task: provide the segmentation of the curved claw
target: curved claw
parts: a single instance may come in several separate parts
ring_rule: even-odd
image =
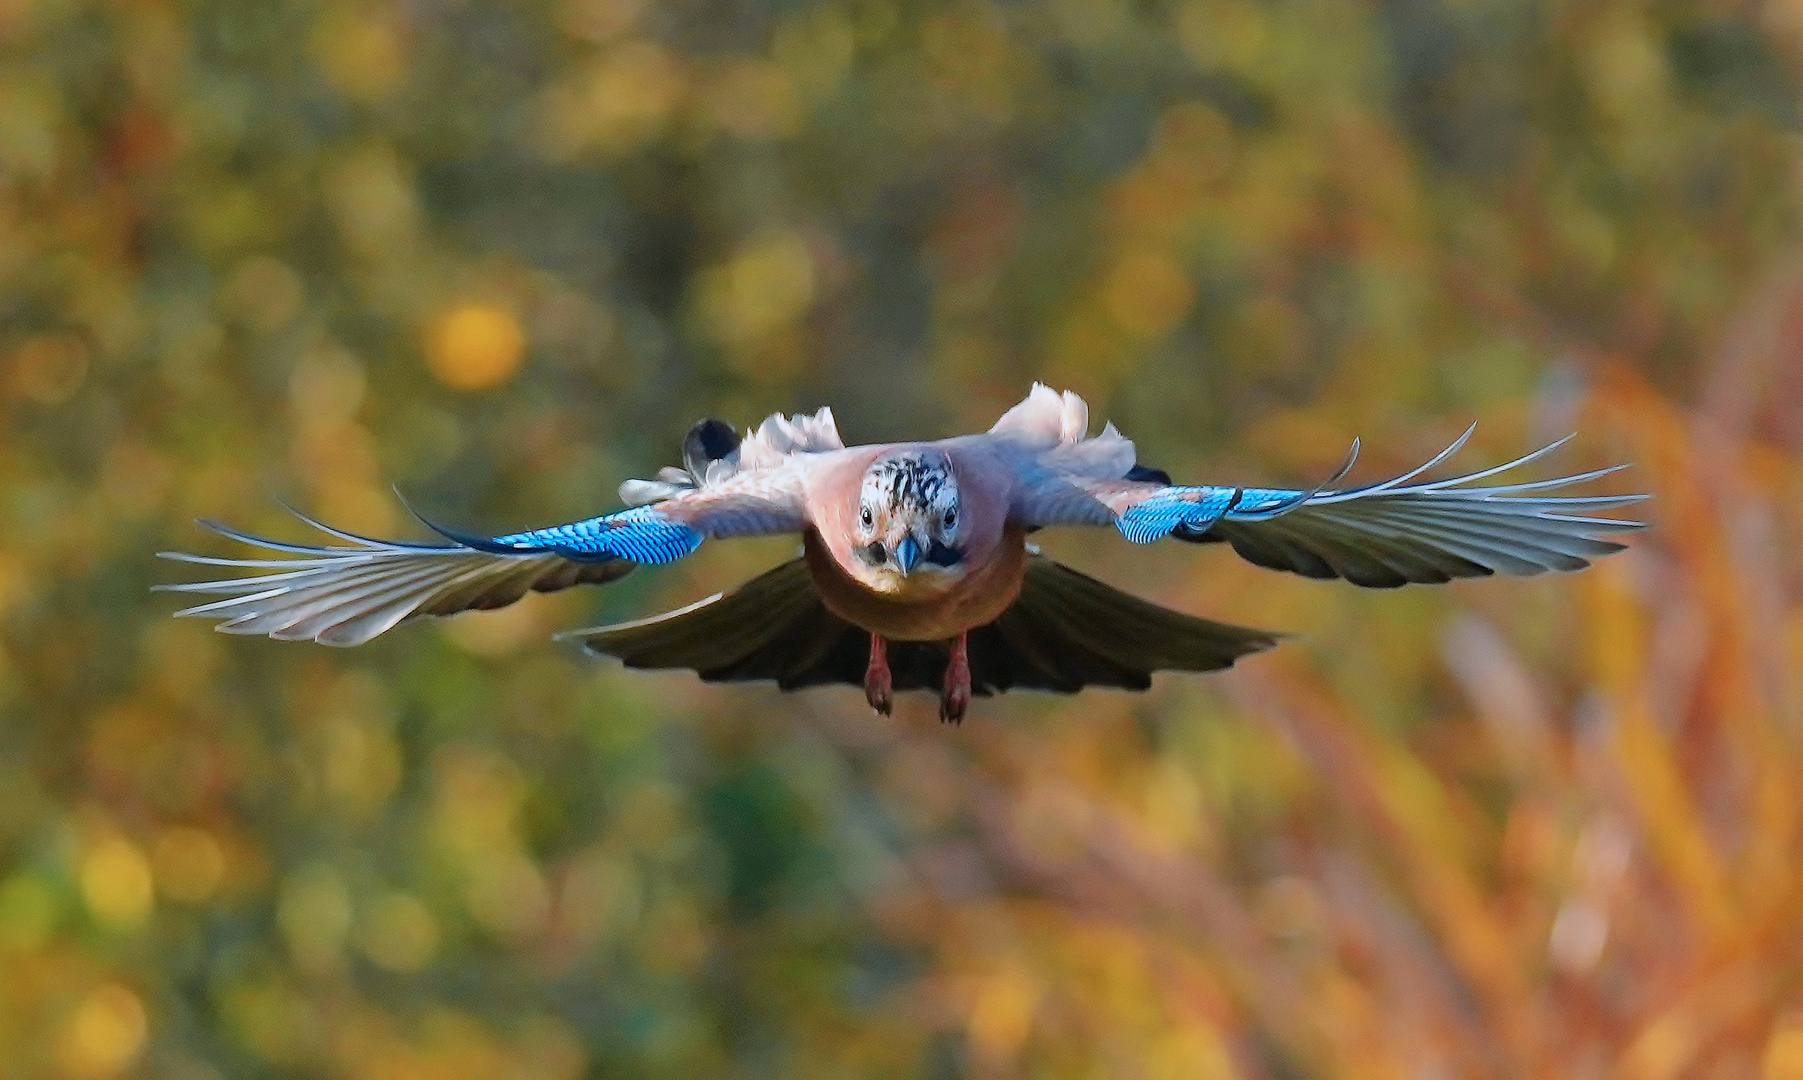
[[[893,707],[893,683],[891,670],[888,665],[886,641],[879,635],[873,633],[870,637],[870,649],[864,684],[867,701],[876,713],[885,716],[891,715]]]
[[[961,632],[951,643],[944,679],[940,707],[940,721],[959,725],[966,714],[972,695],[972,678],[969,661],[967,635]]]

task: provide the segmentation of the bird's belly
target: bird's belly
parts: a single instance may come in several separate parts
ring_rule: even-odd
[[[897,641],[941,641],[996,620],[1018,598],[1025,567],[1025,540],[1017,535],[1007,535],[996,552],[983,566],[972,568],[959,579],[939,585],[923,577],[918,586],[895,592],[880,592],[864,585],[845,572],[811,533],[805,543],[807,565],[822,603],[834,614],[870,632]]]

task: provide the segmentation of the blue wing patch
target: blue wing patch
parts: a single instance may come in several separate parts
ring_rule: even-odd
[[[441,526],[414,511],[414,516],[433,531],[462,546],[490,554],[505,555],[556,554],[574,561],[600,562],[619,557],[643,564],[669,563],[690,554],[706,539],[701,532],[665,517],[650,506],[641,506],[583,521],[505,535],[493,539],[467,534]]]
[[[689,555],[699,547],[705,536],[687,525],[670,520],[651,506],[642,506],[583,521],[506,535],[491,541],[495,548],[511,553],[552,552],[574,560],[598,560],[622,558],[643,564],[658,564],[671,562]]]
[[[1127,540],[1140,544],[1152,543],[1164,538],[1181,525],[1197,532],[1204,531],[1237,505],[1248,493],[1230,487],[1191,487],[1173,486],[1161,490],[1130,507],[1116,518],[1116,527]]]
[[[1239,520],[1263,520],[1281,515],[1310,500],[1347,474],[1358,457],[1359,441],[1354,438],[1347,457],[1333,475],[1311,490],[1172,486],[1160,490],[1116,516],[1116,527],[1129,541],[1142,544],[1159,541],[1181,527],[1189,540],[1200,535],[1226,516]],[[1428,465],[1440,461],[1450,449]]]

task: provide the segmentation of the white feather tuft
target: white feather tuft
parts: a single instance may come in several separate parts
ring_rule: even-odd
[[[1036,381],[1026,398],[1005,413],[990,429],[990,433],[1030,449],[1050,450],[1062,441],[1064,426],[1064,399],[1059,393]]]
[[[1062,396],[1061,424],[1060,441],[1062,445],[1074,445],[1084,440],[1088,429],[1088,407],[1086,402],[1074,392],[1066,390]]]
[[[693,478],[682,468],[666,467],[660,471],[656,481],[630,480],[621,485],[621,500],[632,506],[675,497],[702,488],[714,487],[742,474],[783,467],[795,454],[820,453],[844,449],[830,408],[823,407],[813,414],[771,415],[755,429],[748,429],[739,447],[727,457],[710,462],[704,477]]]
[[[1086,401],[1072,391],[1060,393],[1036,382],[1027,397],[1007,412],[992,427],[989,433],[1035,453],[1044,464],[1067,474],[1100,479],[1117,479],[1126,475],[1135,463],[1134,445],[1109,423],[1097,437],[1087,438],[1089,411]]]

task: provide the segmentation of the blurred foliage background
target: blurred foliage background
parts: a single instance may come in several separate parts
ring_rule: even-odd
[[[1803,3],[1771,0],[0,0],[0,1077],[503,1077],[1803,1077],[1803,235],[1798,224]],[[787,556],[787,543],[728,545],[614,586],[398,631],[356,652],[219,637],[146,589],[179,576],[156,549],[224,551],[189,524],[198,515],[298,538],[273,494],[349,528],[407,535],[390,482],[454,524],[503,531],[607,510],[618,480],[670,463],[689,420],[832,405],[852,440],[939,436],[984,426],[1036,378],[1079,390],[1177,476],[1245,483],[1315,477],[1362,434],[1368,477],[1415,463],[1480,419],[1469,461],[1492,462],[1575,428],[1563,466],[1634,459],[1655,530],[1585,575],[1373,593],[1251,570],[1217,549],[1127,550],[1112,536],[1048,537],[1054,555],[1183,609],[1301,635],[1221,678],[1163,678],[1149,695],[1009,696],[944,729],[924,699],[879,720],[851,688],[782,695],[585,662],[547,634],[688,601]]]

